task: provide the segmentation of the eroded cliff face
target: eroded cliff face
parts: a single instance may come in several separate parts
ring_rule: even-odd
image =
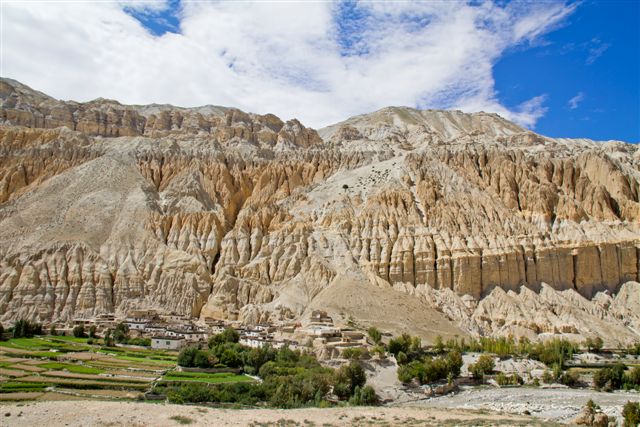
[[[293,120],[285,122],[272,115],[257,115],[220,107],[125,106],[107,99],[83,103],[57,101],[11,80],[0,80],[0,317],[4,322],[23,316],[44,320],[64,319],[148,307],[185,314],[238,319],[249,322],[298,318],[317,304],[340,300],[333,314],[342,319],[355,312],[365,323],[393,325],[394,309],[353,297],[361,290],[396,304],[395,311],[411,307],[401,322],[436,322],[442,334],[564,333],[594,335],[621,342],[639,339],[640,318],[627,308],[640,292],[640,149],[621,142],[596,143],[588,140],[555,140],[531,133],[495,115],[388,108],[316,132]],[[585,326],[599,318],[599,328]],[[368,317],[367,305],[377,312]]]

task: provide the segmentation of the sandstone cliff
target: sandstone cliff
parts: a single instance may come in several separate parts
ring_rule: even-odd
[[[24,315],[46,321],[147,307],[197,316],[235,318],[248,322],[298,318],[313,307],[328,306],[338,320],[352,317],[399,332],[412,321],[428,340],[436,329],[443,335],[564,333],[601,336],[613,343],[640,339],[640,317],[632,307],[640,296],[640,152],[634,144],[546,138],[521,128],[493,114],[388,108],[316,131],[296,121],[213,106],[188,109],[164,105],[128,106],[102,99],[86,103],[59,101],[5,78],[0,83],[0,316],[4,322]],[[385,301],[384,309],[371,298],[355,297],[361,291]]]

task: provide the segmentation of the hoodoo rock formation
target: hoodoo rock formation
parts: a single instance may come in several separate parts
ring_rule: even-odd
[[[640,148],[623,142],[549,138],[530,132],[494,114],[387,108],[316,131],[295,120],[284,122],[272,114],[258,115],[221,107],[180,108],[167,105],[128,106],[104,98],[85,103],[59,101],[9,79],[0,79],[0,320],[6,322],[19,317],[48,320],[124,312],[134,308],[150,308],[187,315],[239,319],[247,323],[301,318],[308,310],[321,307],[338,319],[354,318],[364,325],[375,324],[394,331],[417,329],[426,340],[436,335],[491,334],[536,336],[542,333],[600,336],[610,345],[640,340]]]

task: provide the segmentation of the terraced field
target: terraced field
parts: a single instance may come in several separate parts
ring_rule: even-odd
[[[103,347],[97,339],[91,345],[84,338],[43,336],[41,337],[12,339],[0,342],[0,401],[31,400],[104,399],[136,399],[152,389],[154,384],[159,383],[202,382],[211,384],[227,382],[254,381],[249,377],[226,372],[208,373],[180,372],[176,370],[176,352],[124,347]]]

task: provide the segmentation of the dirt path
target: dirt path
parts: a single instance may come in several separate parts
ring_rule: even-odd
[[[532,417],[517,416],[477,411],[467,411],[432,408],[402,407],[385,407],[276,410],[258,409],[238,410],[164,404],[129,402],[85,401],[59,401],[55,402],[5,403],[0,405],[0,426],[46,427],[57,426],[107,426],[114,427],[199,425],[218,426],[302,426],[306,427],[355,426],[474,426],[480,425],[503,426],[546,426],[553,425]]]

